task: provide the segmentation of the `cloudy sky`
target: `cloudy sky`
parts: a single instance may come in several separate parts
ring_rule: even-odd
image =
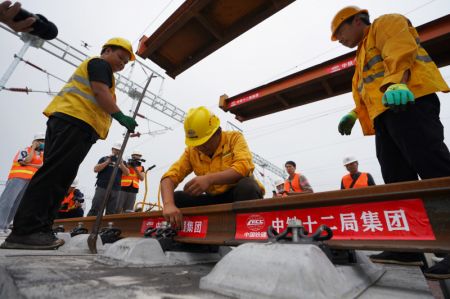
[[[352,135],[343,137],[337,131],[337,124],[342,116],[354,106],[351,95],[347,94],[242,123],[235,121],[233,115],[225,113],[218,108],[219,96],[225,93],[232,96],[340,55],[351,50],[330,41],[330,21],[338,9],[348,5],[356,5],[369,10],[372,19],[386,13],[403,13],[417,26],[448,14],[450,10],[450,0],[347,1],[323,0],[298,0],[218,50],[174,79],[168,78],[156,78],[149,88],[169,102],[185,111],[194,106],[204,105],[218,114],[224,128],[228,129],[226,122],[230,121],[243,130],[252,151],[281,167],[287,159],[296,161],[298,170],[307,176],[315,191],[327,191],[339,188],[341,178],[346,172],[342,165],[342,158],[350,154],[359,158],[360,170],[372,173],[377,184],[383,183],[375,154],[374,137],[363,137],[359,124],[355,125]],[[23,0],[23,7],[32,12],[43,14],[58,26],[60,39],[91,56],[98,54],[103,43],[112,36],[122,36],[133,42],[134,48],[142,34],[150,35],[183,1],[177,0],[128,1],[108,0],[87,1]],[[20,62],[5,87],[25,87],[44,92],[20,93],[0,91],[1,135],[3,141],[0,153],[0,182],[6,181],[12,159],[17,150],[30,144],[35,132],[44,131],[46,119],[41,112],[52,98],[45,91],[58,91],[64,83],[54,77],[67,79],[74,70],[72,66],[42,50],[30,47],[24,58],[46,70],[50,76]],[[156,201],[159,178],[184,150],[182,127],[180,123],[146,106],[142,106],[141,113],[151,120],[139,119],[139,131],[144,134],[139,138],[131,139],[126,151],[126,157],[134,150],[143,151],[147,166],[158,165],[148,175],[148,200]],[[122,139],[124,131],[115,120],[106,141],[98,140],[79,169],[80,188],[90,199],[94,194],[95,174],[92,169],[101,157],[110,154],[111,144]],[[1,53],[0,60],[0,72],[2,76],[24,44],[19,38],[0,28]],[[450,139],[450,94],[439,94],[441,101],[441,119],[445,127],[447,146]],[[126,68],[122,74],[143,85],[147,76],[140,66]],[[128,112],[132,106],[132,101],[126,94],[118,93],[118,103],[123,111]],[[270,195],[271,181],[277,180],[277,176],[265,171],[265,182]],[[165,72],[148,60],[144,63],[161,75]],[[440,69],[446,81],[450,83],[450,67]],[[143,198],[145,185],[141,184],[139,199]],[[164,128],[160,124],[171,129],[156,135]],[[89,48],[82,47],[83,42],[89,43]]]

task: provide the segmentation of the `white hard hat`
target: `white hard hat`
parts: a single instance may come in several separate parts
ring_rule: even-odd
[[[34,139],[32,140],[36,140],[45,139],[45,132],[39,132],[34,135]]]
[[[356,157],[352,156],[348,156],[350,157],[345,157],[343,160],[343,165],[345,166],[349,164],[357,161]]]
[[[142,156],[142,152],[141,152],[137,150],[136,150],[132,152],[132,155],[138,155]]]
[[[114,148],[118,150],[120,150],[122,145],[122,143],[120,142],[115,142],[112,146],[112,148]]]
[[[275,182],[275,186],[278,186],[282,184],[284,185],[284,180],[278,180]]]
[[[78,186],[78,180],[76,177],[71,184],[72,185],[70,186],[74,188]]]

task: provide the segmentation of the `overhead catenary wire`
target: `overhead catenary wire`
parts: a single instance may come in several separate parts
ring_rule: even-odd
[[[45,93],[49,95],[53,96],[57,94],[57,92],[51,91],[35,90],[27,87],[23,88],[17,88],[11,87],[13,88],[8,88],[4,87],[3,90],[5,90],[13,92],[23,92],[28,94],[29,93]]]
[[[297,117],[282,121],[273,123],[266,125],[249,129],[246,130],[246,135],[251,135],[255,132],[261,135],[261,130],[269,128],[273,131],[275,126],[293,126],[315,120],[328,115],[347,110],[353,107],[350,105],[344,105],[346,106],[341,106],[333,108],[319,112],[307,115],[300,119]]]
[[[329,53],[334,51],[340,47],[342,46],[338,45],[337,45],[322,52],[316,55],[306,59],[292,67],[273,76],[265,80],[261,81],[261,83],[256,85],[258,85],[258,86],[274,80],[287,73],[290,73],[295,70],[299,69],[299,67],[307,64]],[[404,15],[408,15],[436,1],[437,0],[431,0],[421,5],[420,5],[413,9],[405,13],[404,14]]]
[[[330,111],[325,113],[320,113],[314,114],[309,117],[305,117],[298,120],[297,119],[295,123],[288,125],[292,128],[294,126],[310,122],[327,116],[332,114],[346,110],[350,106],[345,106],[347,107],[339,107],[334,109],[334,111]],[[280,129],[280,126],[275,125],[270,127],[270,130],[266,131],[259,129],[258,131],[253,134],[256,134],[252,136],[252,133],[248,134],[249,135],[248,140],[254,140],[262,137],[266,137],[271,134],[278,133]]]
[[[340,144],[342,144],[357,141],[362,140],[366,137],[364,136],[361,136],[345,140],[338,142],[334,142],[317,146],[311,147],[306,149],[302,149],[285,153],[281,153],[274,156],[267,157],[269,158],[267,159],[271,159],[278,158],[284,156],[289,156],[291,155],[300,153],[329,147],[333,145]]]
[[[134,40],[132,44],[134,45],[137,41],[139,41],[141,37],[154,23],[165,11],[173,2],[175,0],[171,0],[158,14],[145,28],[142,32],[137,39]]]
[[[52,77],[64,83],[67,83],[67,81],[53,74],[31,62],[20,57],[15,54],[14,57],[15,58],[16,58],[28,65],[44,73],[48,76]]]

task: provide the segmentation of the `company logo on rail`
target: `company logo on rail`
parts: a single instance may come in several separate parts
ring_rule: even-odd
[[[246,225],[249,230],[254,231],[261,231],[264,227],[265,225],[265,221],[264,217],[261,216],[256,214],[253,214],[247,218]]]

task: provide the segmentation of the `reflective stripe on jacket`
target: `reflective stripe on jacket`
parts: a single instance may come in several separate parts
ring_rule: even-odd
[[[101,139],[106,139],[112,120],[110,114],[104,111],[98,104],[90,85],[87,67],[90,60],[99,57],[94,57],[83,61],[70,78],[68,82],[54,98],[46,108],[43,113],[47,116],[49,116],[56,112],[58,112],[66,114],[81,120],[91,126],[97,133]],[[112,87],[109,89],[114,100],[116,100],[115,91],[115,80],[113,75],[112,77]]]
[[[130,174],[128,176],[122,175],[121,180],[121,186],[123,187],[127,187],[131,185],[132,184],[134,189],[139,189],[139,177],[137,173],[134,169],[133,167],[128,167],[129,171]],[[141,172],[145,171],[144,170],[142,166],[138,166]]]
[[[407,85],[414,95],[417,98],[440,91],[448,92],[449,88],[442,77],[437,67],[420,43],[419,35],[408,19],[398,14],[390,14],[379,17],[367,28],[364,38],[358,46],[355,70],[352,82],[352,92],[356,106],[354,110],[358,116],[364,135],[374,135],[373,119],[389,108],[383,107],[382,98],[385,88],[390,84],[400,83],[405,71],[410,69],[410,78]]]
[[[9,173],[8,178],[8,179],[17,178],[25,179],[30,180],[35,173],[37,172],[38,168],[34,166],[30,165],[25,165],[23,166],[18,162],[20,151],[18,151],[13,160],[12,166]],[[35,151],[31,161],[30,160],[29,164],[38,165],[42,165],[43,161],[43,152],[37,152]],[[31,152],[31,147],[27,147],[26,150],[28,154]]]
[[[222,131],[221,136],[221,141],[212,158],[202,153],[194,147],[186,147],[184,152],[181,156],[178,161],[174,163],[166,173],[162,176],[161,180],[168,176],[176,186],[183,181],[185,177],[194,172],[196,176],[201,176],[206,174],[220,172],[229,169],[233,169],[244,177],[248,177],[253,176],[253,171],[255,167],[252,161],[252,155],[243,136],[240,132],[228,131]],[[221,194],[236,185],[234,184],[226,184],[222,185],[213,185],[208,188],[207,193],[213,195]],[[264,188],[262,184],[257,182],[264,194]]]
[[[292,180],[290,182],[289,179],[285,180],[284,186],[284,190],[287,192],[293,192],[291,191],[298,192],[303,192],[303,189],[301,188],[300,181],[300,174],[296,172]]]
[[[368,177],[367,173],[360,173],[360,175],[353,186],[352,187],[352,188],[356,188],[367,187],[368,185]],[[353,181],[353,180],[350,174],[346,174],[342,179],[342,181],[344,188],[345,189],[349,189]]]

